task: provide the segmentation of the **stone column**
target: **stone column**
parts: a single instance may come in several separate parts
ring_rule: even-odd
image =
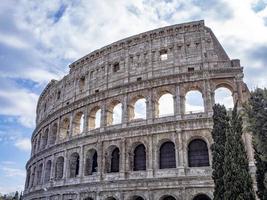
[[[126,142],[125,138],[123,138],[121,139],[121,143],[120,147],[121,145],[120,156],[120,178],[124,179],[125,178],[126,170],[126,158],[127,160],[126,155]]]
[[[153,137],[151,134],[148,138],[148,146],[146,151],[148,155],[147,156],[147,173],[149,174],[147,174],[149,178],[152,178],[154,173],[154,163],[155,161],[153,153],[153,148],[156,148],[153,145]]]
[[[68,176],[68,165],[67,164],[68,160],[67,155],[67,151],[64,151],[64,156],[63,154],[64,160],[64,166],[63,175],[62,179],[66,179]]]
[[[88,106],[85,106],[84,117],[83,132],[83,134],[88,132],[88,121],[89,117],[88,110]]]
[[[105,126],[107,126],[107,109],[106,111],[107,107],[105,102],[104,101],[102,106],[101,104],[101,115],[100,119],[101,117],[100,122],[100,129],[103,130],[104,130]]]
[[[126,94],[123,98],[122,107],[122,127],[127,127],[128,119],[128,98]]]
[[[148,123],[152,123],[154,115],[154,113],[153,115],[154,111],[153,104],[154,104],[153,99],[153,93],[151,89],[148,93],[149,93],[149,94],[146,100],[146,118],[148,122]]]
[[[210,84],[208,80],[205,80],[204,85],[204,90],[202,96],[203,94],[204,106],[205,112],[206,112],[210,115],[212,115],[213,112],[212,107],[213,107],[212,102],[211,93]]]
[[[180,88],[178,84],[175,88],[175,95],[173,96],[174,104],[174,114],[177,120],[181,119],[181,103],[180,92]]]
[[[79,151],[79,158],[80,156],[79,161],[79,166],[80,164],[79,168],[79,172],[78,177],[82,177],[84,175],[83,171],[84,173],[84,147],[82,146],[80,146]]]
[[[73,117],[74,113],[72,112],[69,118],[69,124],[70,122],[69,126],[67,138],[70,139],[70,138],[73,134]]]

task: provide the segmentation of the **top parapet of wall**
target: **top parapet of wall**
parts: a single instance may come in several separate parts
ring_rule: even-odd
[[[152,40],[158,37],[161,37],[174,34],[177,33],[182,34],[188,32],[193,32],[202,31],[205,27],[204,19],[199,21],[196,21],[185,23],[168,26],[152,30],[128,37],[96,50],[92,52],[81,58],[69,65],[71,72],[75,68],[83,65],[84,63],[89,62],[89,63],[99,58],[112,52],[117,51],[126,47],[129,47],[136,44],[141,43],[149,39]]]

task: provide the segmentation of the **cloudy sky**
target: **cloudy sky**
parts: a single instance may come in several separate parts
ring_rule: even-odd
[[[206,26],[211,28],[231,58],[239,58],[244,69],[246,82],[250,88],[267,86],[267,0],[167,0],[163,1],[149,0],[47,0],[40,1],[27,0],[0,0],[0,11],[0,194],[23,189],[25,175],[24,167],[30,153],[30,139],[35,123],[35,109],[38,96],[50,79],[58,79],[68,72],[68,65],[91,51],[115,41],[138,33],[163,26],[197,20],[204,19]]]

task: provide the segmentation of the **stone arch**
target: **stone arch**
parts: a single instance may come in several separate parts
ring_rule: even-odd
[[[73,133],[72,133],[74,136],[82,133],[84,130],[83,131],[84,125],[84,113],[82,111],[78,111],[80,112],[76,113],[73,119],[72,126],[73,124]]]
[[[144,95],[139,94],[135,96],[134,96],[129,103],[128,108],[128,116],[129,120],[138,119],[146,119],[146,109],[147,111],[146,104],[147,101]]]
[[[137,171],[146,170],[146,148],[144,144],[143,143],[139,143],[141,144],[136,145],[133,151],[133,171]]]
[[[45,183],[49,182],[51,177],[52,162],[51,160],[48,160],[45,165],[45,169],[44,182]]]
[[[128,200],[145,200],[145,198],[139,195],[135,195],[133,196]]]
[[[186,92],[185,97],[185,114],[200,113],[205,111],[205,107],[203,93],[199,90],[194,89]]]
[[[209,166],[209,155],[208,146],[206,142],[202,139],[192,139],[188,145],[188,166],[191,167],[200,167]]]
[[[89,197],[85,197],[87,198],[83,198],[83,200],[93,200],[93,198]]]
[[[43,163],[41,163],[38,165],[37,172],[37,185],[40,185],[42,182],[42,175],[43,167]]]
[[[52,126],[49,139],[49,144],[52,145],[56,143],[57,135],[58,127],[57,123],[54,123]]]
[[[106,159],[106,170],[108,173],[119,172],[120,170],[120,151],[118,147],[114,145],[113,145],[109,147],[107,152]]]
[[[232,90],[228,89],[228,87],[220,86],[219,87],[218,86],[214,92],[214,100],[216,104],[220,104],[225,106],[227,110],[228,109],[232,109],[234,106],[234,101],[233,94]]]
[[[122,103],[118,100],[113,100],[109,105],[107,109],[107,125],[109,125],[118,124],[122,122]]]
[[[85,170],[84,172],[85,176],[91,175],[95,172],[98,172],[98,155],[96,149],[92,148],[94,149],[90,149],[86,152],[85,165]]]
[[[175,145],[172,141],[168,140],[162,143],[159,148],[159,168],[161,169],[172,168],[176,168],[176,156]]]
[[[95,106],[97,107],[92,108],[89,112],[88,122],[89,130],[93,129],[98,128],[100,127],[101,117],[101,108],[99,106]]]
[[[55,179],[58,180],[62,179],[63,178],[64,168],[64,158],[65,157],[61,156],[57,158],[55,168]]]
[[[44,132],[41,136],[41,149],[45,149],[47,145],[48,142],[48,138],[49,130],[47,127]]]
[[[69,137],[70,122],[69,117],[68,119],[67,117],[63,119],[60,125],[60,132],[59,136],[60,140],[63,140],[67,138],[68,135]]]
[[[70,178],[74,178],[78,176],[79,175],[80,161],[80,157],[78,153],[76,152],[75,152],[71,154],[69,160],[69,176]]]
[[[197,194],[197,196],[196,194],[192,200],[211,200],[211,199],[208,195],[204,194]]]
[[[117,199],[111,196],[109,197],[107,197],[106,200],[117,200]]]
[[[160,200],[176,200],[176,198],[172,195],[165,195],[161,197]]]
[[[155,116],[157,117],[161,117],[170,116],[174,115],[174,99],[173,94],[167,91],[163,91],[165,92],[162,92],[160,97],[158,99],[157,103],[155,105]]]

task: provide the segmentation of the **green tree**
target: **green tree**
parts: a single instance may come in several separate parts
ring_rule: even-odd
[[[214,143],[213,143],[211,147],[212,153],[212,167],[213,169],[212,176],[215,185],[214,190],[213,196],[214,196],[213,200],[222,200],[224,197],[224,191],[225,193],[223,176],[224,174],[224,167],[223,169],[224,163],[225,142],[226,140],[226,132],[229,126],[229,119],[227,115],[227,111],[223,105],[215,104],[213,107],[213,126],[212,135]]]
[[[249,130],[253,133],[253,137],[254,145],[253,145],[255,152],[254,156],[255,156],[256,173],[257,189],[258,187],[257,193],[258,197],[262,200],[267,200],[267,169],[266,165],[267,161],[267,89],[262,89],[258,88],[252,92],[249,100],[249,104],[246,108],[249,124]]]
[[[242,120],[241,116],[237,113],[237,103],[232,111],[232,115],[230,121],[230,125],[226,132],[225,154],[224,163],[224,172],[225,172],[223,177],[224,181],[224,189],[225,187],[224,199],[229,200],[254,200],[255,198],[253,187],[252,179],[249,170],[248,161],[246,152],[244,144],[242,138]]]

